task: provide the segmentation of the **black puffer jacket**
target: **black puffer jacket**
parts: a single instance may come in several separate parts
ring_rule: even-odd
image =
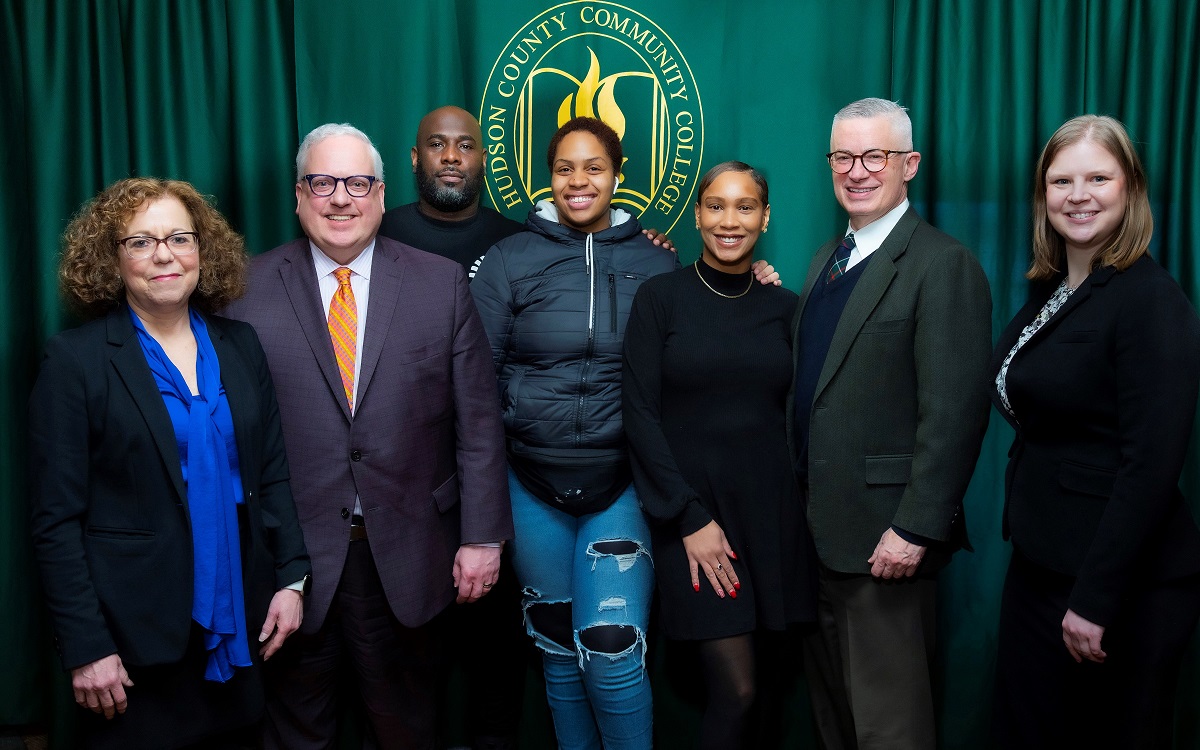
[[[625,442],[621,417],[621,366],[624,331],[635,292],[645,279],[679,267],[674,253],[655,246],[642,235],[639,222],[621,209],[611,210],[612,227],[589,235],[561,225],[552,202],[542,200],[528,216],[526,231],[500,241],[488,251],[470,287],[483,320],[497,368],[506,433],[512,446],[579,450],[582,456],[599,449],[623,448]]]

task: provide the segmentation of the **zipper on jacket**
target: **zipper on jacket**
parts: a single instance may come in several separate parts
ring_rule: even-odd
[[[596,320],[595,307],[596,286],[592,234],[588,233],[585,243],[585,262],[588,274],[589,290],[588,322],[587,339],[584,358],[581,366],[576,409],[574,443],[576,447],[582,447],[583,421],[586,404],[586,393],[589,373],[594,351],[595,325]]]
[[[608,274],[609,290],[610,314],[610,330],[612,334],[617,334],[617,299],[615,279],[615,274]]]

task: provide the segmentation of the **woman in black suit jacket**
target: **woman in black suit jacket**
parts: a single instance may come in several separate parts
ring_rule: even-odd
[[[238,733],[256,722],[264,702],[255,664],[274,653],[302,619],[302,590],[311,570],[291,497],[277,406],[264,354],[251,326],[211,315],[242,292],[245,255],[242,240],[192,186],[182,182],[137,178],[116,182],[85,206],[66,231],[60,275],[66,296],[95,320],[51,339],[30,401],[34,544],[63,667],[71,672],[76,702],[85,709],[84,730],[88,747],[171,748],[241,741]]]
[[[1007,472],[1004,530],[1014,549],[1003,595],[999,642],[995,732],[1003,747],[1170,747],[1175,683],[1182,653],[1200,615],[1200,534],[1178,487],[1192,429],[1200,380],[1200,320],[1175,281],[1146,253],[1153,227],[1143,168],[1122,125],[1109,117],[1083,116],[1066,122],[1047,143],[1037,167],[1032,297],[1000,337],[994,358],[996,406],[1017,431]]]

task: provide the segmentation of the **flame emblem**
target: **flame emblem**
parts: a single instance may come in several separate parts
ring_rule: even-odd
[[[614,87],[617,80],[629,73],[617,73],[601,79],[599,60],[589,45],[590,64],[587,74],[578,84],[578,92],[565,96],[558,110],[558,126],[560,127],[574,117],[597,117],[614,129],[620,139],[624,139],[627,119],[615,99]]]
[[[515,219],[551,194],[552,175],[544,160],[545,149],[554,131],[575,117],[594,117],[610,126],[622,142],[623,160],[614,166],[620,179],[611,204],[632,213],[650,226],[671,228],[690,211],[690,198],[704,159],[704,115],[696,82],[683,54],[666,31],[645,15],[616,1],[590,0],[586,3],[562,2],[541,12],[517,29],[497,57],[488,78],[478,115],[485,138],[488,193],[494,205]]]

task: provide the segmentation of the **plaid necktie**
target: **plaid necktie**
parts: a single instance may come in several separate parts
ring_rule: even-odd
[[[833,257],[833,262],[827,277],[827,283],[837,279],[847,271],[851,254],[856,244],[852,233],[845,236],[843,240],[838,247]]]
[[[350,281],[351,269],[344,267],[340,267],[333,271],[339,286],[332,299],[328,317],[328,326],[347,401],[352,412],[354,407],[354,382],[358,320],[356,303]]]

